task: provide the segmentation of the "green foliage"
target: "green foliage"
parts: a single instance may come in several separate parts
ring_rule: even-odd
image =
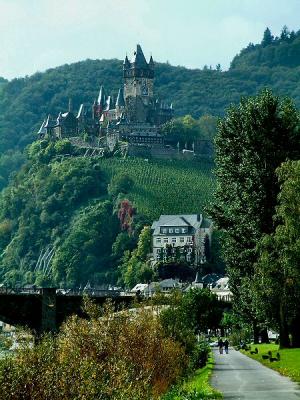
[[[113,176],[110,183],[108,187],[108,193],[112,196],[116,196],[121,193],[126,194],[132,189],[134,185],[134,181],[126,174],[125,175],[124,173]]]
[[[71,222],[67,231],[63,236],[53,260],[53,273],[55,281],[61,283],[67,282],[68,286],[78,286],[83,282],[90,280],[100,283],[107,281],[106,276],[108,268],[111,251],[111,247],[118,230],[117,218],[112,213],[112,205],[107,201],[105,202],[85,207]]]
[[[117,218],[113,216],[112,206],[102,202],[106,192],[107,182],[95,159],[79,157],[72,158],[62,156],[62,152],[70,151],[68,143],[64,141],[53,144],[42,141],[33,144],[28,150],[30,160],[16,176],[8,187],[1,193],[0,204],[1,225],[0,223],[1,278],[6,284],[26,283],[26,279],[37,279],[37,283],[49,281],[58,283],[65,279],[67,284],[73,284],[80,279],[84,280],[96,273],[102,273],[117,231]],[[46,251],[49,246],[53,248],[55,254],[53,261],[56,267],[51,272],[35,268],[40,254]],[[84,250],[88,250],[90,254],[83,255]],[[75,270],[78,275],[78,280],[74,278]],[[76,246],[80,246],[76,252],[72,252]],[[25,275],[27,271],[32,271],[32,275]],[[102,243],[104,232],[106,240]],[[63,259],[66,264],[59,264]],[[79,270],[83,272],[81,276]]]
[[[300,211],[299,207],[300,201],[300,161],[290,161],[283,164],[277,171],[281,186],[281,190],[278,197],[279,203],[276,209],[276,213],[275,218],[278,223],[276,230],[272,233],[263,237],[259,245],[259,260],[255,268],[256,276],[254,288],[256,296],[257,306],[262,314],[268,319],[276,330],[279,326],[280,334],[280,342],[281,346],[289,346],[290,343],[288,335],[291,334],[292,340],[292,344],[295,348],[300,346],[300,314],[299,310],[300,292],[300,272],[299,268],[300,262]]]
[[[213,210],[213,218],[219,228],[224,232],[223,243],[223,251],[229,274],[237,311],[244,314],[244,318],[254,321],[257,315],[253,306],[253,297],[251,291],[251,281],[254,270],[254,264],[257,259],[256,245],[263,235],[273,232],[276,223],[273,219],[279,187],[275,170],[287,158],[296,159],[300,156],[299,133],[299,115],[292,102],[288,99],[281,99],[266,90],[255,97],[242,100],[239,106],[232,106],[229,110],[227,116],[221,121],[216,139],[217,189],[215,196],[215,206]]]
[[[233,60],[231,64],[231,69],[247,69],[258,65],[272,68],[282,66],[291,68],[295,67],[299,67],[300,63],[299,48],[300,50],[300,31],[296,32],[289,32],[288,28],[284,26],[279,37],[274,37],[268,27],[264,32],[261,44],[254,45],[250,43],[247,48],[243,49]]]
[[[173,337],[185,347],[188,354],[194,352],[195,336],[196,333],[205,333],[209,329],[214,329],[218,327],[222,317],[222,308],[215,295],[208,289],[192,289],[183,295],[179,295],[175,291],[170,305],[171,306],[161,311],[160,318],[164,329],[167,335]]]
[[[179,143],[180,147],[187,146],[191,147],[194,142],[198,140],[205,140],[212,141],[214,137],[216,132],[217,122],[217,118],[210,115],[206,115],[202,116],[197,120],[190,115],[186,115],[182,117],[175,118],[169,121],[162,126],[161,131],[164,136],[165,134],[167,141],[170,136],[174,145],[175,144]]]
[[[121,276],[121,280],[128,288],[132,288],[135,284],[140,283],[151,281],[154,275],[154,272],[147,260],[147,256],[151,251],[151,230],[149,226],[145,226],[140,233],[136,249],[131,252],[127,250],[124,254],[120,268]]]

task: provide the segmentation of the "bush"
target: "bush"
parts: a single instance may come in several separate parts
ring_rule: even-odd
[[[207,362],[209,353],[210,351],[209,345],[205,342],[200,342],[195,348],[195,349],[191,356],[191,366],[193,370],[196,369],[201,368],[205,366]]]
[[[112,307],[108,306],[100,312],[95,305],[89,302],[85,308],[90,317],[87,321],[74,316],[65,323],[57,337],[46,336],[33,348],[27,346],[17,351],[15,357],[2,360],[0,364],[0,400],[68,400],[72,399],[85,400],[139,400],[156,399],[170,387],[181,376],[187,365],[187,358],[181,346],[170,338],[164,337],[159,321],[151,312],[143,309],[135,315],[127,311],[113,313]]]

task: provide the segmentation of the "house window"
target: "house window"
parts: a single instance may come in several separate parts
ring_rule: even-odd
[[[163,241],[164,239],[164,243],[168,243],[168,238],[164,238]]]
[[[176,228],[175,231],[175,233],[180,233],[180,229],[178,228]]]
[[[161,243],[161,238],[156,238],[156,243]]]
[[[182,228],[182,233],[187,233],[187,228]]]
[[[173,228],[170,228],[169,231],[169,233],[173,233],[174,232]]]
[[[176,238],[172,238],[172,243],[176,243]]]
[[[184,243],[184,237],[180,237],[180,243]]]

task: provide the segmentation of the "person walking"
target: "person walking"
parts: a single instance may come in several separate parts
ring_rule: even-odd
[[[225,353],[228,354],[229,341],[226,339],[224,342]]]
[[[219,352],[221,354],[223,354],[223,348],[224,344],[223,343],[222,338],[219,338],[218,342]]]

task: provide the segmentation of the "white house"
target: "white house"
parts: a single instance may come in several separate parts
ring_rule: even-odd
[[[197,264],[201,263],[205,261],[205,243],[207,240],[210,247],[212,232],[212,222],[210,219],[204,218],[202,214],[185,214],[183,215],[161,215],[159,220],[153,222],[151,227],[152,233],[152,238],[153,258],[158,261],[167,259],[169,257],[183,257],[189,262]]]
[[[216,295],[219,300],[228,301],[230,302],[232,298],[232,292],[230,291],[229,284],[229,278],[227,277],[222,277],[216,281],[215,285],[210,285],[210,290]]]
[[[168,293],[173,290],[175,289],[182,290],[183,285],[178,279],[174,279],[170,278],[171,279],[167,279],[157,282],[152,282],[148,284],[142,284],[140,283],[135,286],[131,291],[132,293],[136,293],[138,292],[142,295],[146,297],[152,297],[156,292]]]

